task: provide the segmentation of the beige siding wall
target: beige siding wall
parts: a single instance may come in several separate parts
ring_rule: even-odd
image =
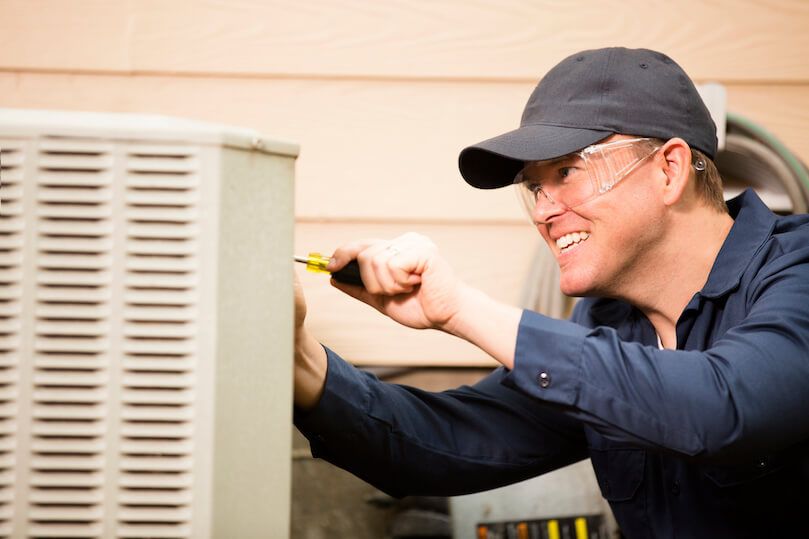
[[[805,161],[809,161],[809,1],[662,1],[463,0],[314,0],[307,2],[247,0],[218,1],[74,0],[0,0],[0,106],[159,113],[252,127],[303,146],[297,169],[297,252],[329,251],[344,241],[361,237],[386,237],[413,229],[434,237],[463,278],[505,301],[516,303],[536,242],[534,233],[523,221],[512,192],[481,192],[466,187],[456,170],[457,153],[465,145],[516,127],[523,104],[539,76],[564,56],[584,48],[614,45],[657,48],[673,56],[698,82],[719,81],[728,88],[729,110],[747,115],[773,132]],[[365,364],[380,363],[482,364],[491,361],[470,346],[434,332],[415,332],[401,328],[331,289],[322,276],[303,274],[311,309],[311,325],[323,341],[354,361]]]

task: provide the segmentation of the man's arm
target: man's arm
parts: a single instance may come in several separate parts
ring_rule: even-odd
[[[505,382],[545,403],[569,407],[569,413],[612,439],[660,450],[667,450],[709,461],[741,461],[764,457],[809,439],[809,330],[809,247],[793,257],[804,257],[801,263],[778,269],[765,279],[752,296],[748,315],[705,350],[666,350],[622,340],[614,330],[602,326],[589,330],[571,323],[549,319],[535,313],[525,313],[517,343],[515,367]],[[547,373],[548,384],[538,383],[541,373]]]
[[[520,323],[512,366],[504,383],[537,399],[538,404],[563,407],[569,417],[576,418],[614,440],[656,450],[671,451],[702,460],[729,462],[756,459],[804,442],[809,436],[809,307],[809,248],[791,254],[792,262],[774,261],[751,298],[748,315],[705,350],[666,350],[622,340],[614,330],[606,327],[587,328],[571,322],[556,320],[526,310]],[[478,335],[468,340],[480,341],[486,337]]]
[[[474,386],[436,393],[380,381],[371,375],[356,369],[319,344],[304,327],[306,308],[303,294],[296,276],[296,341],[294,374],[295,400],[295,424],[309,440],[314,456],[325,459],[393,495],[401,496],[410,494],[455,495],[494,488],[558,468],[586,457],[586,445],[580,423],[549,407],[538,407],[532,399],[506,387],[500,382],[506,374],[502,368]]]
[[[418,329],[438,329],[465,339],[477,346],[508,368],[513,365],[514,346],[522,310],[497,301],[458,280],[449,264],[439,255],[437,247],[427,238],[419,234],[407,233],[391,241],[377,240],[361,240],[344,245],[335,252],[328,269],[335,272],[354,259],[358,259],[364,287],[331,281],[335,287],[373,307],[403,325]]]
[[[316,405],[322,394],[325,383],[327,368],[327,360],[326,353],[322,346],[303,326],[296,334],[295,339],[294,377],[294,402],[296,407],[303,409],[311,409]]]
[[[294,374],[294,400],[295,406],[301,409],[311,409],[316,405],[322,394],[326,379],[327,363],[326,352],[320,344],[307,330],[305,326],[306,306],[304,294],[296,272],[294,274],[295,321]]]
[[[431,327],[453,333],[476,344],[513,371],[504,382],[537,399],[537,404],[567,409],[566,413],[612,438],[656,450],[664,450],[705,459],[750,459],[769,452],[776,452],[809,438],[809,355],[809,247],[790,253],[788,261],[775,260],[759,285],[747,317],[706,350],[665,350],[621,340],[613,329],[602,327],[593,329],[527,312],[516,318],[512,308],[500,305],[458,282],[431,245],[414,235],[387,242],[357,242],[335,252],[335,270],[352,258],[358,258],[367,288],[335,285],[401,323],[415,327]],[[417,287],[404,280],[415,275],[420,279]]]
[[[540,407],[530,398],[501,384],[505,371],[501,368],[473,386],[435,393],[401,385],[385,383],[345,362],[332,352],[328,351],[327,379],[321,397],[313,410],[295,410],[295,424],[308,439],[314,456],[329,461],[394,496],[415,495],[458,495],[490,489],[532,477],[587,457],[586,442],[579,422],[560,413],[551,406]]]

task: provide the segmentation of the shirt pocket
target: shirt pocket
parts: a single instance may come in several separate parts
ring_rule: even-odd
[[[621,448],[599,449],[590,448],[591,459],[597,480],[603,497],[610,502],[621,502],[628,501],[634,498],[644,480],[646,457],[646,451],[638,449],[625,449]]]
[[[720,488],[739,487],[767,477],[781,470],[787,464],[788,460],[782,456],[777,455],[758,458],[744,464],[735,466],[703,466],[703,472],[713,484]]]

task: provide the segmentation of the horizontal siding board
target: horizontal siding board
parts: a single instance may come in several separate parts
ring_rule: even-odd
[[[781,86],[758,84],[760,85],[746,85],[738,87],[732,85],[728,87],[728,110],[746,117],[768,130],[806,163],[809,164],[809,133],[806,128],[809,123],[809,85],[797,85]]]
[[[302,143],[296,170],[296,215],[303,219],[477,221],[518,222],[523,215],[510,189],[488,192],[468,188],[457,171],[457,154],[464,146],[516,127],[524,102],[534,85],[525,83],[479,83],[286,80],[282,81],[197,79],[171,77],[20,74],[0,73],[0,106],[14,107],[159,113],[251,127],[269,135]],[[727,84],[729,110],[743,114],[769,129],[804,161],[809,163],[809,85],[764,85]]]
[[[83,0],[60,4],[44,0],[6,0],[0,22],[0,66],[7,68],[132,72],[233,74],[299,76],[533,79],[563,57],[578,50],[613,45],[656,48],[668,52],[698,78],[711,77],[736,80],[809,80],[809,64],[804,60],[809,46],[809,6],[804,0],[740,0],[665,2],[661,0],[636,0],[607,2],[543,0],[464,0],[379,2],[317,0],[306,2],[250,0],[228,1],[173,1]]]
[[[3,0],[0,4],[2,11],[0,19],[0,64],[3,68],[50,69],[72,70],[89,69],[100,71],[131,70],[130,32],[131,20],[125,0],[86,0],[64,3],[56,3],[45,0]]]

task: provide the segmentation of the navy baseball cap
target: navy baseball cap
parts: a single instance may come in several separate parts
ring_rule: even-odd
[[[664,139],[678,137],[713,159],[717,150],[716,128],[708,110],[691,80],[677,63],[662,53],[646,49],[604,48],[576,53],[561,61],[542,78],[526,104],[519,128],[461,150],[459,161],[460,174],[472,186],[486,190],[512,184],[524,162],[552,159],[580,150],[613,134],[623,134]]]

